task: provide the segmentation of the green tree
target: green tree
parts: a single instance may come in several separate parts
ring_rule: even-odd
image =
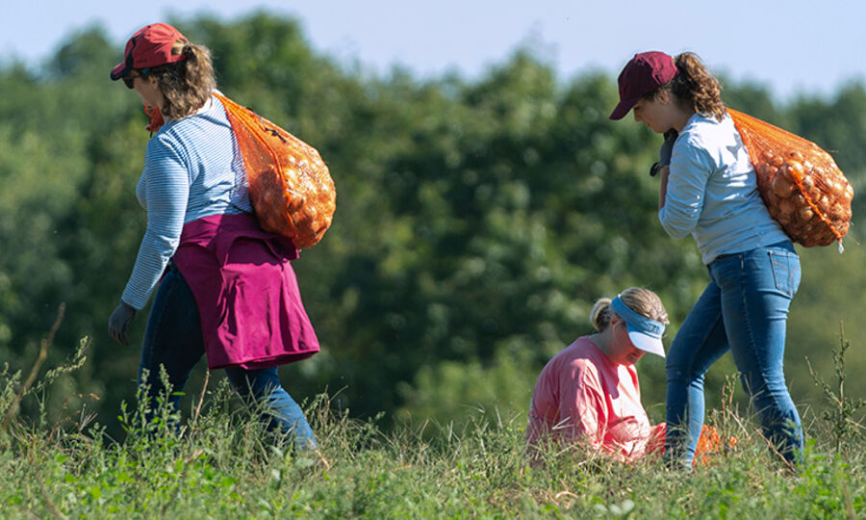
[[[614,78],[590,72],[565,81],[530,46],[521,49],[474,81],[453,74],[421,80],[400,66],[378,76],[357,63],[341,63],[312,49],[298,21],[261,12],[230,22],[204,16],[172,21],[184,34],[212,49],[220,90],[317,147],[328,164],[338,191],[335,222],[320,245],[304,251],[294,264],[307,308],[324,348],[321,355],[283,369],[289,391],[301,400],[324,390],[334,395],[333,405],[367,417],[457,420],[465,409],[525,410],[534,377],[553,354],[589,330],[588,313],[594,301],[634,284],[660,293],[671,315],[668,343],[708,280],[693,241],[669,239],[657,222],[657,180],[647,175],[662,139],[641,126],[606,118],[618,95]],[[105,325],[130,273],[147,219],[133,196],[148,137],[139,97],[107,77],[111,67],[122,59],[123,42],[112,42],[97,25],[72,34],[45,65],[0,64],[0,272],[0,356],[15,369],[29,367],[61,301],[69,305],[48,364],[70,357],[82,335],[93,337],[86,368],[64,378],[62,392],[47,398],[53,414],[80,404],[77,396],[95,392],[102,421],[113,424],[121,400],[132,401],[146,310],[135,320],[132,347],[112,344]],[[796,402],[819,406],[820,399],[802,359],[807,353],[819,373],[832,371],[829,358],[814,355],[815,349],[832,348],[840,318],[855,348],[859,331],[861,261],[859,195],[855,195],[854,223],[844,256],[829,248],[802,251],[804,282],[792,309],[786,362]],[[724,85],[727,103],[809,138],[832,152],[858,192],[862,185],[866,92],[854,82],[830,99],[803,97],[787,105],[775,104],[771,93],[757,84]],[[640,364],[644,398],[655,421],[661,418],[665,379],[663,361],[649,359]],[[728,356],[707,378],[711,399],[733,367]],[[866,356],[854,348],[847,358],[850,371],[865,366]],[[863,393],[863,384],[854,380],[848,390]],[[200,375],[187,388],[198,391]]]

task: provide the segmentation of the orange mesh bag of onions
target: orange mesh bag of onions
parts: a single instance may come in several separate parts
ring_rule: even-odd
[[[733,436],[728,437],[724,443],[716,428],[706,424],[702,426],[702,431],[697,444],[694,459],[694,465],[708,465],[714,462],[715,456],[724,451],[732,449],[736,447],[738,442],[737,438]]]
[[[853,196],[853,189],[831,156],[814,143],[756,118],[732,109],[727,109],[743,141],[756,172],[759,191],[772,217],[780,223],[784,230],[792,240],[806,247],[827,246],[839,240],[839,251],[843,252],[842,239],[848,232],[851,215],[851,203]]]
[[[308,248],[318,243],[331,224],[336,205],[336,194],[334,184],[327,167],[316,149],[249,109],[240,105],[221,95],[216,94],[224,106],[242,154],[249,186],[249,195],[260,226],[266,231],[282,235],[290,239],[298,249]]]
[[[708,465],[714,462],[717,455],[735,449],[738,443],[738,439],[734,436],[730,436],[726,439],[722,439],[717,429],[713,426],[704,424],[696,446],[696,450],[694,456],[694,465]],[[664,453],[667,430],[667,425],[661,422],[657,435],[650,439],[647,445],[647,453]]]

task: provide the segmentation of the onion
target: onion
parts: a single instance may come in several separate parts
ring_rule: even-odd
[[[794,190],[795,186],[791,183],[785,179],[784,175],[776,175],[773,179],[771,185],[773,191],[777,196],[781,198],[785,198],[790,197]]]
[[[802,179],[804,175],[804,168],[802,163],[798,161],[787,161],[787,170],[789,174],[793,179],[798,180]]]
[[[819,211],[825,215],[827,215],[831,209],[832,201],[828,197],[824,197],[816,203]]]
[[[845,236],[844,235],[848,233],[850,222],[846,221],[839,226],[837,226],[837,231],[839,231],[841,235]],[[850,219],[850,215],[848,218]]]

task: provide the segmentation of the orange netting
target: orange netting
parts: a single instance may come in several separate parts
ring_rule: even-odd
[[[853,189],[831,156],[814,143],[763,121],[732,109],[727,110],[740,134],[756,172],[759,191],[772,217],[778,221],[792,240],[807,247],[828,245],[837,240],[841,243],[849,228]]]
[[[152,137],[153,133],[157,132],[165,123],[164,117],[163,117],[159,108],[147,105],[145,105],[144,110],[145,114],[151,119],[148,125],[144,129],[150,131]]]
[[[289,237],[298,249],[311,247],[320,240],[331,224],[335,208],[336,191],[329,170],[321,158],[317,150],[266,119],[221,95],[217,94],[218,99],[223,103],[244,160],[249,188],[249,194],[260,226],[266,231]]]
[[[724,447],[719,434],[715,427],[704,424],[696,448],[694,460],[694,464],[701,465],[706,465],[713,462],[713,455],[719,453]],[[726,443],[728,448],[734,448],[737,444],[737,438],[732,436],[728,438]]]
[[[721,453],[725,450],[736,448],[738,441],[737,437],[731,436],[723,442],[718,430],[713,426],[704,424],[696,446],[696,449],[693,461],[693,465],[707,465],[715,462],[715,456]],[[663,428],[658,431],[656,437],[651,439],[647,446],[647,452],[652,453],[665,452],[664,446],[667,430],[666,425],[662,424]]]

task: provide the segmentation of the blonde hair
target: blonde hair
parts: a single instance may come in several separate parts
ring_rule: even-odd
[[[206,47],[182,41],[177,41],[172,48],[172,55],[182,54],[187,56],[185,60],[170,64],[155,67],[148,72],[148,76],[152,75],[157,78],[159,87],[164,97],[163,115],[172,119],[179,119],[193,114],[207,102],[216,86],[210,51]]]
[[[643,316],[665,324],[669,323],[668,314],[660,298],[654,292],[647,289],[636,287],[631,287],[620,293],[619,297],[626,306]],[[590,313],[590,322],[596,331],[601,332],[610,326],[611,317],[615,314],[611,308],[612,298],[600,298],[594,305]]]
[[[685,52],[675,57],[675,63],[678,73],[672,80],[644,96],[645,99],[652,100],[657,98],[662,90],[666,90],[672,93],[682,102],[697,113],[706,117],[712,116],[721,122],[726,112],[725,107],[721,100],[721,86],[718,80],[712,76],[696,54],[689,52]]]

